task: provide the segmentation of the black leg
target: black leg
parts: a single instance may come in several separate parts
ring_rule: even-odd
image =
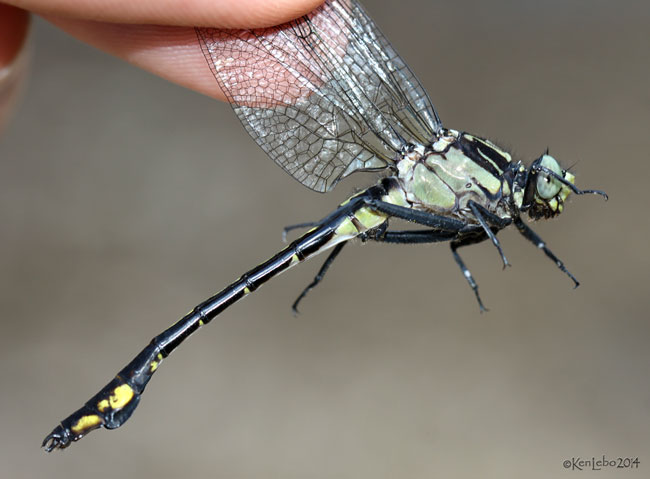
[[[433,230],[425,230],[407,231],[387,231],[383,235],[371,238],[376,241],[397,244],[416,244],[440,242],[452,240],[457,236],[457,233]],[[487,311],[480,297],[477,284],[465,264],[456,250],[463,246],[479,243],[487,239],[487,235],[482,232],[480,234],[451,242],[451,249],[455,260],[473,291],[478,302],[479,306],[481,312]]]
[[[514,222],[520,233],[527,239],[537,246],[538,248],[543,250],[547,257],[554,261],[558,268],[570,277],[574,283],[574,288],[577,288],[580,284],[576,278],[567,270],[562,261],[555,256],[547,247],[544,241],[529,227],[525,224],[521,218],[517,217]]]
[[[328,270],[331,265],[338,255],[343,248],[346,243],[347,242],[343,242],[336,245],[333,250],[326,259],[324,263],[313,280],[301,293],[295,301],[292,306],[292,311],[296,316],[299,312],[297,308],[301,300],[306,296],[309,291],[319,284]]]
[[[295,224],[287,226],[286,225],[283,229],[282,234],[282,241],[285,242],[287,241],[287,233],[293,230],[297,229],[306,228],[310,228],[318,225],[320,223],[314,222],[306,222],[304,223]]]
[[[479,243],[487,239],[487,235],[482,234],[478,236],[468,237],[464,239],[453,241],[451,243],[451,250],[455,260],[473,291],[478,302],[481,313],[487,311],[488,311],[483,304],[478,291],[478,286],[471,273],[456,250],[463,246]]]
[[[435,229],[450,232],[458,232],[466,228],[467,224],[463,221],[434,214],[388,203],[372,197],[366,197],[362,200],[374,210],[384,213],[388,215]]]
[[[385,222],[373,229],[362,232],[356,237],[364,243],[370,240],[381,241],[376,238],[383,238],[388,227],[388,221]]]
[[[501,229],[510,224],[510,220],[505,220],[495,215],[482,206],[471,200],[467,203],[474,215],[486,234],[490,239],[498,251],[504,264],[504,268],[510,265],[502,250],[500,243],[490,226],[494,226]]]
[[[457,233],[444,231],[430,230],[420,230],[412,231],[407,230],[403,231],[387,231],[380,235],[374,236],[369,239],[379,242],[384,242],[394,244],[417,244],[442,242],[451,240],[457,236]]]

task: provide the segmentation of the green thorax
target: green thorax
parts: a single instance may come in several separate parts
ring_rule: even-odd
[[[503,174],[510,168],[512,160],[510,155],[489,141],[464,133],[460,133],[454,130],[444,130],[442,135],[430,147],[416,146],[397,163],[398,178],[408,200],[414,208],[446,216],[451,216],[474,223],[475,219],[467,205],[471,199],[493,213],[503,218],[511,217],[511,185]]]

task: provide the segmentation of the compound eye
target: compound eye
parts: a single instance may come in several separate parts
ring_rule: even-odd
[[[547,200],[557,195],[561,188],[561,183],[543,172],[540,172],[537,179],[537,194],[543,199]],[[547,168],[562,177],[562,171],[557,161],[551,155],[543,155],[541,159],[540,165]]]

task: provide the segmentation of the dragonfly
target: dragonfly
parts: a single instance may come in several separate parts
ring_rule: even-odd
[[[208,65],[246,130],[271,159],[308,189],[323,193],[331,191],[339,181],[355,172],[383,172],[375,185],[356,193],[319,221],[290,226],[285,231],[304,227],[307,231],[275,255],[197,306],[165,331],[158,335],[99,392],[57,426],[43,441],[44,450],[64,449],[96,428],[115,429],[127,421],[138,405],[146,386],[165,358],[193,333],[278,274],[326,250],[331,251],[312,282],[304,289],[292,307],[296,312],[299,303],[322,279],[345,245],[354,239],[395,244],[419,244],[449,242],[453,256],[483,312],[485,308],[477,284],[458,252],[459,248],[489,240],[494,245],[505,267],[508,263],[496,233],[512,224],[578,286],[579,282],[522,218],[525,213],[533,220],[555,217],[560,214],[569,195],[596,194],[608,199],[604,191],[576,187],[575,176],[546,151],[527,167],[488,139],[444,127],[425,89],[357,0],[328,0],[310,14],[276,27],[248,30],[226,30],[196,27],[197,38]],[[388,227],[391,219],[408,221],[418,227],[402,230]]]

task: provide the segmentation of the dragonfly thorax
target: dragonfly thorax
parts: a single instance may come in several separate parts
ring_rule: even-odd
[[[512,212],[511,181],[512,175],[504,174],[511,171],[511,159],[509,154],[487,140],[453,130],[443,130],[442,134],[428,148],[417,146],[404,155],[397,164],[398,178],[409,203],[415,208],[474,222],[474,216],[468,207],[468,202],[474,201],[501,218],[510,218]]]

